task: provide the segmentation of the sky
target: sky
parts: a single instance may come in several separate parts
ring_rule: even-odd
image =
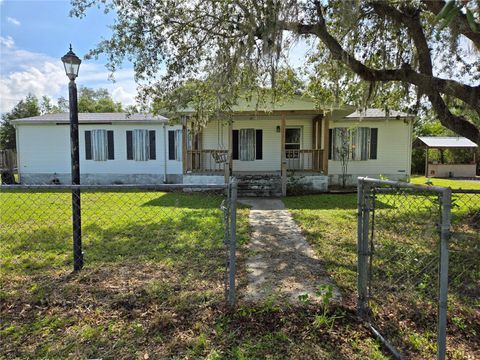
[[[111,33],[109,25],[113,23],[113,14],[104,14],[103,9],[91,8],[83,19],[69,17],[70,0],[0,0],[0,114],[9,111],[13,106],[30,93],[39,97],[46,95],[55,100],[61,96],[68,98],[68,81],[60,58],[67,52],[70,42],[75,53],[81,58],[102,39],[109,38]],[[114,74],[115,83],[109,79],[109,72],[105,67],[105,58],[82,61],[76,86],[87,86],[93,88],[107,88],[115,100],[127,105],[133,104],[136,93],[136,88],[132,66],[127,63]]]
[[[46,95],[55,100],[62,96],[68,99],[67,80],[60,58],[67,52],[70,42],[75,53],[81,58],[101,40],[110,38],[111,32],[109,25],[113,24],[114,14],[104,14],[104,9],[90,8],[84,18],[80,19],[68,16],[71,6],[69,0],[0,0],[0,113],[9,112],[13,106],[30,93],[39,97]],[[110,72],[105,68],[105,57],[82,62],[76,86],[86,86],[92,88],[107,88],[115,101],[119,101],[126,106],[135,103],[136,87],[132,65],[127,62],[114,75],[115,83],[109,79]],[[289,62],[295,67],[303,63],[308,45],[300,43],[289,52]]]

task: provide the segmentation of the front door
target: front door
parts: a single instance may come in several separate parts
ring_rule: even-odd
[[[285,129],[285,152],[287,164],[287,169],[291,170],[300,169],[300,158],[301,140],[302,132],[300,127],[289,127]]]

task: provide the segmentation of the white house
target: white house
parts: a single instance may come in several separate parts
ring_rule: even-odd
[[[194,113],[186,111],[182,125],[171,125],[166,118],[158,116],[118,113],[79,113],[80,131],[81,182],[85,184],[138,183],[222,183],[232,174],[257,192],[266,195],[281,195],[292,184],[303,186],[311,190],[326,191],[327,186],[342,183],[341,149],[348,149],[347,182],[354,185],[357,176],[386,177],[390,179],[404,179],[410,177],[412,123],[413,119],[406,114],[393,111],[389,114],[373,108],[361,114],[348,107],[318,109],[310,99],[298,97],[287,102],[260,107],[256,104],[243,102],[233,109],[232,121],[213,120],[201,126],[194,120]],[[70,183],[70,147],[68,114],[50,114],[13,121],[17,131],[18,170],[21,183]]]
[[[220,183],[231,173],[240,178],[253,178],[258,183],[263,174],[266,182],[280,176],[284,194],[286,185],[294,183],[316,191],[326,190],[328,185],[336,185],[342,182],[341,139],[347,154],[347,184],[355,184],[358,176],[380,177],[381,175],[393,180],[409,178],[411,165],[412,117],[404,113],[392,111],[388,114],[379,109],[369,109],[362,113],[357,112],[351,107],[343,107],[318,109],[312,100],[298,97],[284,103],[262,106],[250,103],[241,103],[233,109],[232,121],[212,121],[199,128],[194,121],[183,121],[184,138],[183,181],[187,183]],[[187,116],[195,117],[193,112],[185,112]],[[268,188],[269,183],[263,185]]]
[[[169,182],[177,183],[182,182],[181,126],[168,124],[168,120],[164,117],[139,114],[113,113],[79,113],[79,137],[81,184],[121,184],[134,183],[147,184]],[[39,184],[60,183],[67,184],[71,183],[69,113],[58,113],[19,119],[12,122],[16,129],[18,171],[20,182],[27,184]]]

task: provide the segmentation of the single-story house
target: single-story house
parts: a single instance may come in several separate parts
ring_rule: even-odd
[[[85,184],[138,183],[223,183],[231,174],[252,183],[254,189],[270,188],[263,194],[277,195],[285,190],[287,184],[301,185],[316,191],[325,191],[329,184],[340,184],[342,177],[342,148],[347,152],[347,182],[354,185],[357,176],[385,176],[391,179],[402,179],[410,177],[412,118],[406,114],[392,111],[388,115],[374,108],[360,114],[350,107],[317,109],[313,101],[299,97],[284,103],[261,107],[256,104],[242,103],[233,108],[232,121],[213,120],[202,126],[192,120],[194,112],[182,112],[182,124],[170,124],[165,117],[139,114],[111,113],[79,113],[81,182]],[[18,170],[21,183],[70,183],[70,146],[68,113],[37,116],[13,121],[17,131]]]
[[[126,184],[133,183],[148,184],[169,182],[177,183],[182,181],[181,126],[168,124],[168,119],[160,116],[120,113],[79,113],[79,139],[81,184]],[[58,183],[69,184],[71,180],[71,169],[69,113],[57,113],[25,118],[12,121],[16,129],[18,173],[20,182],[27,184],[41,184]]]
[[[413,116],[392,110],[388,115],[384,111],[377,109],[368,109],[363,112],[359,112],[350,107],[343,107],[318,109],[312,100],[298,97],[286,103],[263,107],[250,103],[241,103],[233,108],[233,121],[210,121],[204,126],[198,128],[195,122],[188,120],[195,113],[186,111],[183,126],[185,137],[183,156],[183,181],[187,183],[220,183],[224,181],[224,173],[231,174],[241,178],[253,178],[257,183],[263,174],[265,181],[280,177],[285,179],[283,183],[300,185],[318,191],[326,190],[328,185],[342,184],[342,148],[347,161],[346,184],[354,185],[358,176],[378,177],[382,175],[393,180],[406,179],[410,178],[412,126]]]

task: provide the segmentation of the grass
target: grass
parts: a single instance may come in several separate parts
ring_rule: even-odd
[[[0,359],[22,358],[75,359],[95,358],[110,359],[154,358],[171,359],[187,358],[192,359],[385,359],[380,346],[358,322],[353,307],[342,307],[325,310],[310,306],[276,305],[270,301],[260,304],[241,303],[235,311],[226,307],[223,298],[224,255],[222,213],[218,208],[223,196],[201,194],[142,192],[110,193],[88,192],[82,193],[83,248],[85,253],[85,269],[72,275],[70,194],[61,192],[11,193],[0,192],[0,199]],[[240,208],[238,214],[239,262],[238,283],[240,296],[245,285],[244,244],[248,242],[248,209]],[[334,323],[321,327],[318,320],[320,316],[337,316]]]
[[[480,181],[473,181],[451,179],[435,178],[428,178],[428,179],[424,176],[412,176],[410,181],[411,183],[425,185],[427,182],[435,186],[451,187],[453,189],[471,189],[480,190]]]
[[[436,325],[436,285],[437,235],[436,224],[438,220],[434,199],[421,196],[389,195],[378,195],[375,222],[376,245],[373,266],[374,281],[371,305],[373,318],[390,340],[411,358],[429,358],[435,355]],[[450,271],[448,355],[452,358],[476,357],[480,352],[480,348],[477,340],[480,330],[479,298],[480,272],[478,260],[480,256],[479,219],[474,217],[480,212],[480,195],[455,195],[454,206],[454,234],[450,243]],[[325,268],[342,291],[345,301],[353,306],[356,302],[357,226],[357,203],[356,194],[324,194],[284,198],[284,201],[310,242],[315,248]],[[476,187],[476,183],[462,182],[461,186]]]

